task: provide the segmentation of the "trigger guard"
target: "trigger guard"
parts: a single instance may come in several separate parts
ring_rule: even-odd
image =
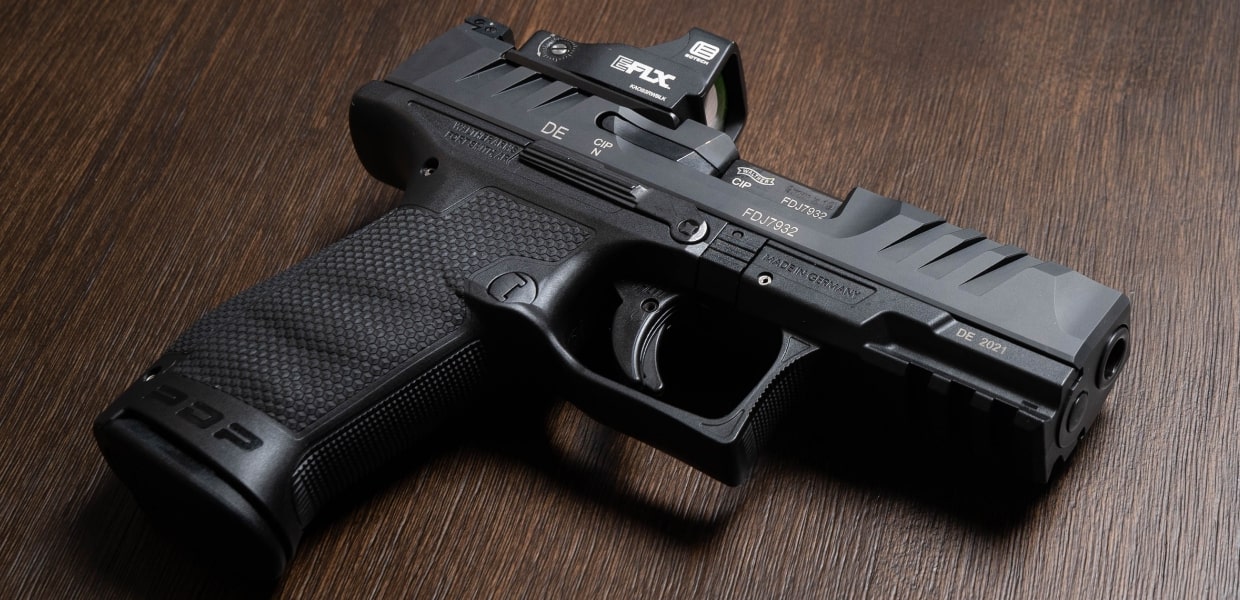
[[[658,347],[670,319],[679,306],[679,295],[650,285],[628,282],[616,282],[615,288],[622,298],[622,303],[616,311],[612,325],[612,349],[621,370],[628,379],[651,392],[658,393],[665,387],[658,366]]]

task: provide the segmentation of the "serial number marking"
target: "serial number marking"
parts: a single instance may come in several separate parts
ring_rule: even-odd
[[[825,219],[830,215],[827,211],[814,207],[808,203],[796,200],[787,196],[786,196],[779,202],[795,211],[803,213],[812,218],[821,220]]]
[[[785,235],[790,238],[794,238],[796,233],[799,231],[799,227],[769,215],[765,215],[760,211],[753,208],[747,208],[742,212],[742,217],[747,219],[754,223],[767,228],[779,234]]]
[[[987,337],[978,335],[974,332],[964,327],[959,327],[954,336],[970,343],[974,343],[983,348],[1001,355],[1006,353],[1008,346],[1003,343]]]

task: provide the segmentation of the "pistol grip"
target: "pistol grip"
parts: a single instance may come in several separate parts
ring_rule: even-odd
[[[97,418],[94,431],[105,457],[143,506],[226,558],[246,551],[249,570],[277,576],[294,551],[305,527],[325,505],[467,409],[487,383],[492,371],[482,333],[460,294],[472,272],[514,256],[552,264],[569,256],[590,237],[579,225],[518,201],[501,191],[481,189],[438,213],[413,206],[399,208],[290,269],[243,292],[204,316],[178,339],[161,361]],[[486,235],[504,228],[505,236]]]

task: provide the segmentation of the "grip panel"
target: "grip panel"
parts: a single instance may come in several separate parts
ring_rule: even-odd
[[[440,212],[404,205],[289,269],[231,298],[193,324],[171,346],[155,369],[109,406],[95,423],[95,434],[107,460],[143,506],[169,520],[177,531],[245,533],[230,540],[198,540],[208,548],[267,548],[263,562],[278,572],[296,547],[303,529],[323,505],[409,448],[449,418],[464,411],[483,386],[488,375],[486,346],[462,296],[472,274],[508,257],[557,263],[580,249],[592,231],[562,217],[519,201],[497,190],[485,187]],[[210,509],[188,512],[178,507],[205,506]],[[178,479],[176,487],[160,483]]]
[[[175,368],[186,376],[216,387],[271,416],[296,433],[307,429],[361,391],[463,326],[468,310],[456,293],[469,275],[501,257],[516,256],[552,262],[565,258],[588,237],[582,227],[515,201],[493,190],[484,190],[442,216],[411,207],[397,209],[318,254],[230,300],[192,326],[170,348],[187,356]]]
[[[326,502],[362,479],[430,433],[438,423],[467,406],[482,384],[488,372],[488,354],[481,340],[471,340],[451,355],[373,404],[360,414],[329,434],[306,454],[294,471],[292,485],[297,514],[303,523],[309,522]]]

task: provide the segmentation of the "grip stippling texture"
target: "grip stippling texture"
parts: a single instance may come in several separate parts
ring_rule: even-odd
[[[382,380],[425,349],[464,326],[468,311],[458,292],[472,273],[502,258],[512,256],[553,262],[565,258],[587,240],[590,231],[572,222],[514,200],[493,190],[484,190],[441,215],[414,208],[399,208],[284,272],[245,291],[201,318],[169,348],[186,355],[174,370],[238,398],[296,432],[305,429],[355,395]]]

